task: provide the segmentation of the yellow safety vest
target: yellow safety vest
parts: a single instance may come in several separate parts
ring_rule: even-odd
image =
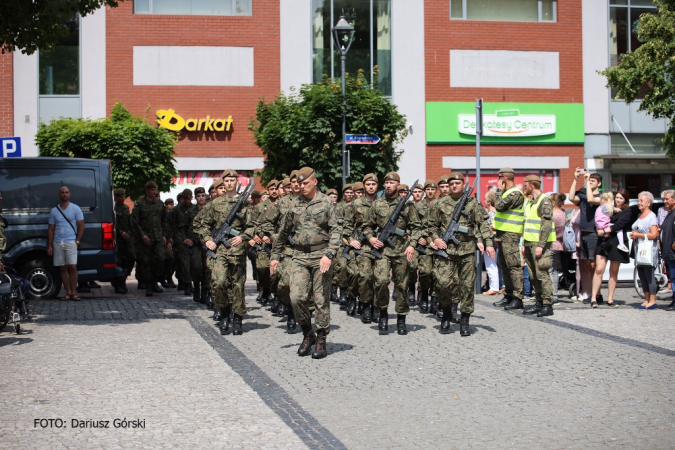
[[[519,234],[523,233],[524,225],[524,208],[512,209],[503,212],[496,211],[493,224],[495,229],[504,232],[510,232]],[[523,195],[521,191],[515,186],[502,193],[502,199],[514,192],[518,192],[519,194]]]
[[[529,202],[525,205],[525,209],[524,232],[523,237],[524,241],[533,242],[538,242],[540,237],[541,227],[541,218],[538,216],[537,211],[540,204],[543,199],[548,197],[541,193],[535,203]],[[552,225],[552,230],[548,237],[547,242],[552,242],[556,240],[556,235],[554,227]]]

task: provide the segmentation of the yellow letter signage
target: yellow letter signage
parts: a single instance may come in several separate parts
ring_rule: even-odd
[[[158,110],[156,113],[158,126],[173,131],[180,131],[184,129],[187,131],[230,131],[233,122],[232,115],[225,119],[221,118],[211,119],[209,115],[201,119],[193,119],[195,118],[184,119],[172,109],[166,110]]]

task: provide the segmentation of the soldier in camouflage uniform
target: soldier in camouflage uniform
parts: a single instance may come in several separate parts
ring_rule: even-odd
[[[204,187],[197,187],[195,190],[196,205],[189,210],[185,218],[188,224],[186,247],[190,256],[190,271],[194,286],[193,300],[196,302],[207,303],[209,291],[210,275],[206,262],[206,254],[202,247],[203,243],[197,234],[194,230],[194,224],[197,217],[206,205],[207,195]],[[201,222],[201,215],[197,222]]]
[[[277,240],[274,244],[271,260],[270,270],[274,272],[278,265],[280,256],[291,230],[295,225],[296,231],[290,279],[291,292],[290,297],[295,316],[302,329],[304,337],[298,351],[299,356],[310,355],[312,345],[317,344],[311,358],[318,359],[327,356],[326,337],[330,330],[330,294],[332,278],[332,261],[339,248],[342,229],[342,218],[332,206],[329,198],[317,190],[318,181],[313,169],[304,166],[298,173],[297,180],[301,183],[302,195],[294,199],[289,210],[283,219]],[[316,335],[312,329],[309,299],[313,298],[316,314],[315,323],[317,330]]]
[[[421,300],[423,291],[425,291],[428,299],[428,291],[431,281],[431,268],[432,264],[431,257],[431,250],[428,249],[427,242],[422,236],[417,243],[413,244],[417,247],[424,248],[426,254],[421,254],[416,251],[413,260],[409,263],[410,271],[408,287],[408,303],[413,306],[416,302],[415,291],[415,287],[419,278],[420,284],[417,298]],[[425,193],[423,185],[417,184],[413,189],[412,198],[420,220],[423,225],[431,202],[424,198]],[[435,194],[435,184],[432,180],[434,187]]]
[[[164,292],[157,284],[158,280],[163,276],[164,261],[166,253],[165,247],[167,242],[169,232],[166,217],[167,212],[162,201],[156,198],[157,186],[153,181],[148,181],[145,186],[146,195],[138,200],[138,205],[132,210],[132,221],[133,233],[139,237],[141,243],[137,248],[138,267],[139,265],[146,285],[146,296],[151,296],[155,293]]]
[[[356,286],[356,290],[350,289],[348,293],[348,302],[354,302],[357,296],[360,304],[359,308],[362,312],[361,319],[363,323],[379,322],[380,309],[376,307],[373,272],[374,258],[371,253],[371,248],[366,243],[363,227],[372,204],[375,199],[378,186],[378,177],[371,173],[364,176],[362,183],[364,188],[364,195],[353,201],[351,207],[346,210],[345,223],[342,236],[353,249],[361,250],[363,256],[355,255],[353,272],[355,279],[351,286]],[[355,193],[360,192],[359,188]]]
[[[342,294],[337,301],[342,305],[347,306],[347,299],[358,299],[359,295],[359,289],[357,269],[357,260],[356,255],[349,244],[352,238],[346,239],[342,238],[344,244],[350,249],[349,254],[351,258],[347,263],[347,275],[348,273],[347,287],[343,297]],[[347,219],[353,214],[354,202],[359,198],[363,197],[364,193],[364,188],[363,183],[359,181],[352,185],[352,189],[354,193],[351,203],[344,209],[345,227],[347,226]],[[358,306],[357,310],[361,314],[366,303],[358,302]],[[370,308],[369,310],[369,316],[371,313]]]
[[[399,174],[390,171],[385,177],[385,196],[374,200],[367,214],[363,230],[364,236],[372,248],[377,249],[383,257],[374,260],[373,275],[374,273],[376,306],[380,311],[380,317],[378,327],[380,334],[388,334],[388,315],[389,293],[388,286],[391,279],[394,283],[394,287],[396,294],[397,331],[399,335],[407,335],[407,329],[405,319],[410,310],[406,294],[409,274],[409,263],[413,258],[415,251],[410,242],[417,242],[421,236],[421,223],[415,207],[412,202],[407,202],[397,220],[396,227],[404,232],[400,235],[394,233],[390,239],[393,243],[393,247],[387,246],[377,238],[376,228],[382,230],[386,225],[398,204],[405,200],[397,194],[400,181]]]
[[[254,245],[256,240],[252,240],[245,243],[247,250],[247,257],[251,265],[253,278],[256,282],[256,290],[259,293],[255,301],[261,303],[263,295],[262,287],[260,283],[256,264],[257,260],[257,252],[252,247],[251,241]],[[253,190],[248,200],[251,206],[251,219],[253,224],[257,217],[259,210],[255,208],[262,202],[262,196],[259,190]]]
[[[171,198],[166,199],[164,203],[167,213],[167,221],[169,231],[167,245],[165,249],[165,254],[166,254],[163,272],[163,275],[159,281],[163,288],[175,288],[177,287],[173,280],[174,272],[179,280],[178,286],[179,291],[185,289],[184,283],[180,281],[181,280],[179,273],[176,269],[175,256],[175,250],[173,246],[172,212],[176,206],[181,204],[182,200],[182,192],[177,195],[176,202],[174,205],[174,200]]]
[[[525,208],[522,255],[526,259],[528,268],[530,272],[530,279],[534,286],[536,294],[536,303],[523,309],[523,314],[530,315],[536,314],[538,318],[553,315],[552,300],[553,293],[551,279],[548,273],[552,263],[551,256],[551,250],[552,242],[556,240],[555,230],[552,224],[553,214],[553,205],[551,199],[541,192],[541,179],[536,175],[528,175],[525,179],[525,190],[524,194],[530,198]]]
[[[176,259],[177,273],[180,273],[185,285],[184,291],[185,295],[194,295],[194,291],[192,281],[190,264],[191,258],[189,251],[191,247],[187,245],[187,241],[191,241],[188,234],[191,223],[188,217],[191,211],[195,210],[196,206],[192,204],[193,195],[191,189],[185,189],[182,193],[182,199],[178,206],[172,210],[173,222],[170,221],[171,228],[173,233],[172,238],[172,245],[175,251]],[[198,292],[197,298],[200,297]]]
[[[437,314],[441,311],[438,310],[438,297],[435,291],[436,282],[435,282],[433,269],[432,271],[431,298],[430,302],[426,302],[423,300],[420,304],[420,312],[425,313]],[[439,196],[436,198],[431,200],[431,207],[442,198],[448,196],[450,190],[448,180],[448,175],[440,177],[437,184]],[[435,246],[435,244],[432,240],[429,245],[433,251],[439,250]],[[423,225],[423,228],[427,228],[427,225]]]
[[[115,205],[114,209],[115,217],[116,238],[118,259],[118,266],[122,268],[124,273],[121,277],[113,282],[115,293],[126,294],[128,291],[126,284],[126,279],[133,269],[136,257],[132,239],[132,233],[131,214],[128,206],[124,204],[125,198],[125,189],[119,188],[114,191]]]
[[[436,247],[446,252],[449,258],[434,256],[434,270],[436,286],[442,312],[440,334],[451,334],[452,305],[461,303],[460,335],[470,336],[469,319],[474,310],[474,285],[477,274],[475,252],[476,246],[482,252],[486,251],[494,258],[494,253],[492,233],[487,224],[480,206],[472,196],[468,199],[459,220],[459,225],[468,228],[468,233],[458,233],[459,244],[445,242],[442,237],[450,224],[457,203],[461,197],[465,187],[464,176],[460,173],[451,173],[449,177],[450,195],[438,201],[429,212],[427,235],[433,240]]]
[[[230,313],[232,313],[233,335],[239,335],[243,334],[242,323],[242,318],[246,313],[244,293],[244,286],[246,279],[246,247],[245,242],[251,239],[254,232],[251,222],[251,208],[249,203],[245,202],[230,225],[233,230],[237,230],[240,234],[229,239],[230,249],[222,244],[216,244],[211,235],[213,231],[220,228],[231,211],[236,205],[240,199],[236,191],[238,176],[237,172],[231,168],[223,172],[223,179],[225,194],[211,201],[204,209],[199,223],[194,223],[196,233],[204,242],[209,249],[217,254],[217,258],[212,267],[212,291],[215,297],[215,308],[221,311],[222,321],[220,329],[221,334],[225,334],[229,331],[230,321]]]
[[[253,249],[253,245],[261,246],[262,250],[256,250],[256,269],[258,276],[258,281],[262,289],[260,302],[264,305],[271,299],[272,303],[271,312],[276,313],[278,309],[278,300],[276,298],[271,298],[271,283],[269,267],[269,260],[272,242],[270,237],[264,233],[263,226],[268,211],[276,207],[277,197],[277,185],[280,183],[276,180],[271,180],[266,187],[269,194],[269,198],[261,202],[253,208],[252,219],[255,229],[255,236],[249,244]]]
[[[217,322],[222,320],[222,310],[215,307],[215,302],[213,286],[213,280],[212,273],[216,260],[209,257],[205,257],[206,264],[206,268],[209,279],[208,285],[209,289],[209,296],[207,300],[207,308],[214,310],[214,315],[211,317]],[[213,193],[208,204],[215,199],[225,194],[225,187],[222,178],[217,178],[213,180],[212,188],[213,186]],[[203,215],[207,208],[203,208],[196,216],[193,222],[193,229],[200,229]],[[200,242],[204,240],[200,238]]]
[[[349,272],[348,265],[349,261],[344,256],[344,252],[347,242],[343,239],[342,244],[334,261],[333,278],[333,282],[331,294],[331,302],[339,302],[343,299],[343,303],[346,303],[348,283],[349,283]],[[340,210],[339,214],[345,217],[348,209],[353,199],[353,192],[351,184],[346,184],[342,190],[343,199],[335,207]],[[338,287],[340,290],[340,294],[338,297]]]
[[[523,230],[525,197],[515,184],[514,180],[515,176],[514,170],[509,167],[503,167],[499,173],[499,180],[497,186],[495,207],[496,211],[493,225],[496,230],[496,239],[499,245],[498,262],[503,277],[505,288],[504,298],[492,304],[497,307],[503,307],[508,310],[523,308],[522,297],[523,299],[524,284],[519,245]]]

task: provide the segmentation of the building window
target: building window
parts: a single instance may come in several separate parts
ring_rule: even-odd
[[[485,21],[541,22],[555,22],[557,19],[557,0],[450,0],[450,13],[451,19]]]
[[[353,76],[362,69],[367,80],[386,95],[392,95],[391,72],[391,0],[312,0],[313,60],[313,78],[315,83],[321,82],[326,77],[339,78],[341,74],[340,56],[334,49],[331,30],[342,14],[355,29],[354,41],[346,57],[346,72]]]
[[[134,13],[139,14],[176,15],[251,15],[251,4],[252,0],[134,0]]]
[[[662,144],[657,140],[663,135],[653,134],[627,133],[625,139],[622,134],[610,134],[611,146],[611,154],[633,154],[633,148],[636,154],[640,154],[653,155],[662,154]],[[630,146],[627,141],[627,139],[630,143]]]
[[[50,50],[39,50],[39,94],[51,96],[80,95],[80,50],[79,15],[66,23],[70,33]]]

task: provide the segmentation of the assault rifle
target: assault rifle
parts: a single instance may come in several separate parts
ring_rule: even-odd
[[[456,235],[458,233],[463,233],[465,234],[469,232],[468,228],[458,224],[461,215],[466,215],[464,208],[472,193],[477,179],[477,176],[471,186],[472,187],[466,186],[460,198],[456,204],[452,218],[446,230],[441,238],[447,245],[451,242],[458,246],[461,242]],[[446,259],[450,256],[443,250],[439,249],[433,253]]]
[[[403,236],[406,232],[396,227],[396,224],[405,206],[412,194],[413,189],[410,189],[405,197],[400,199],[398,204],[390,216],[377,239],[385,244],[385,246],[394,247],[395,245],[391,238],[394,235]],[[382,254],[374,248],[371,253],[378,259],[382,259]],[[419,180],[416,180],[411,186],[415,186]]]
[[[212,231],[211,237],[216,245],[223,244],[227,249],[231,248],[231,245],[228,241],[229,237],[238,236],[240,232],[232,228],[231,225],[235,218],[243,218],[239,213],[244,204],[248,201],[248,198],[252,192],[255,185],[255,183],[252,179],[251,182],[244,190],[240,196],[240,198],[232,209],[223,223],[217,230]],[[204,244],[207,255],[213,259],[217,259],[217,254],[213,251],[212,251]]]
[[[354,248],[347,244],[341,256],[348,261],[352,260],[349,254],[352,249],[357,256],[363,256],[363,251]],[[351,236],[360,243],[362,243],[364,238],[362,232],[360,235],[357,228],[355,228]]]
[[[255,243],[251,248],[250,246],[249,253],[253,256],[257,256],[260,251],[262,251],[268,254],[269,255],[271,255],[271,251],[272,249],[267,243],[259,244]]]
[[[288,244],[292,247],[294,247],[296,243],[293,237],[296,232],[296,226],[294,225],[291,230],[287,238]]]

